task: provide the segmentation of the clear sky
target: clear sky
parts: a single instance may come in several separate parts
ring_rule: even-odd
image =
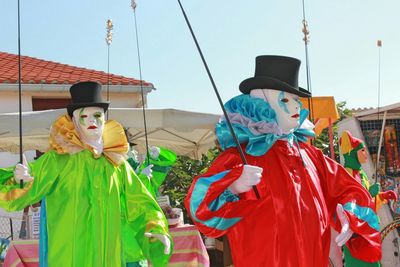
[[[400,101],[399,85],[400,81],[399,65],[400,59],[400,2],[396,0],[375,1],[369,0],[342,0],[328,1],[306,0],[306,14],[309,25],[311,41],[309,46],[312,88],[313,94],[318,96],[333,95],[337,101],[347,101],[349,108],[377,106],[378,70],[378,49],[376,43],[379,38],[384,42],[381,51],[381,105],[388,105]],[[239,93],[238,86],[241,81],[254,75],[254,59],[257,55],[276,54],[296,57],[303,60],[299,84],[306,88],[304,44],[302,40],[302,0],[257,1],[217,0],[182,0],[222,97],[226,101]],[[114,35],[110,50],[110,73],[139,78],[133,14],[129,0],[71,0],[67,1],[45,0],[21,0],[22,54],[81,67],[107,71],[107,47],[104,39],[106,34],[105,25],[108,18],[112,19],[114,24]],[[149,95],[149,108],[174,108],[213,113],[222,113],[176,0],[138,0],[137,14],[140,42],[143,78],[153,83],[158,90]],[[0,20],[1,26],[0,51],[17,53],[17,0],[1,0],[0,5]]]

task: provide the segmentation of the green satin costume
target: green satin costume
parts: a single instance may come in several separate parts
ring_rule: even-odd
[[[156,239],[150,239],[144,236],[145,232],[157,233],[168,235],[168,226],[161,209],[127,162],[123,159],[117,164],[105,155],[107,151],[114,155],[118,152],[109,140],[116,138],[112,136],[106,140],[105,134],[109,134],[113,131],[107,131],[108,121],[103,135],[104,147],[103,154],[97,155],[87,148],[75,153],[60,153],[59,147],[53,145],[53,149],[47,152],[36,161],[30,164],[30,174],[34,177],[34,181],[26,183],[22,189],[14,182],[13,173],[14,168],[0,169],[0,207],[10,211],[20,210],[45,198],[47,218],[47,261],[40,266],[75,267],[126,267],[125,254],[127,250],[147,258],[155,267],[167,265],[170,255],[164,255],[164,245]],[[72,141],[71,136],[60,130],[62,136],[68,136],[70,143],[79,144],[78,140]],[[123,130],[118,128],[116,124],[112,122],[111,128],[118,129],[118,135],[123,136]],[[132,232],[127,229],[135,229],[136,234],[129,236]]]
[[[139,167],[139,162],[134,159],[135,158],[130,158],[127,160],[132,167],[132,168],[137,169],[139,179],[155,199],[157,198],[158,194],[158,189],[165,179],[169,171],[175,162],[176,160],[176,154],[172,151],[168,149],[160,147],[160,153],[156,160],[150,157],[149,161],[145,160]],[[143,262],[144,256],[136,252],[141,250],[139,250],[132,246],[130,249],[126,250],[125,256],[128,267],[133,266],[147,266],[145,262]],[[151,179],[140,172],[149,165],[148,164],[153,164],[152,170],[153,170]],[[125,237],[128,238],[132,235],[136,233],[136,228],[133,226],[127,228],[125,232]]]
[[[155,199],[158,195],[158,190],[161,185],[164,181],[173,165],[175,164],[177,157],[175,153],[167,148],[159,147],[160,153],[156,159],[149,157],[149,160],[146,159],[139,167],[139,163],[132,158],[127,159],[129,163],[134,169],[138,168],[139,178]],[[150,164],[153,165],[152,170],[152,177],[150,178],[140,172]]]

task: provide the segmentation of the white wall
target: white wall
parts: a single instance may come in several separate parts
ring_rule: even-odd
[[[18,162],[19,164],[19,154],[15,154],[7,152],[0,152],[0,168],[15,166]],[[36,151],[32,150],[30,151],[25,151],[24,153],[28,161],[28,162],[33,161],[33,160],[36,155]]]
[[[19,108],[19,101],[17,92],[0,92],[0,113],[2,113],[17,112]],[[31,95],[26,93],[22,93],[22,111],[32,111],[32,104]]]
[[[110,107],[115,108],[134,108],[141,107],[141,105],[139,107],[138,104],[141,104],[141,96],[142,95],[134,93],[132,94],[110,94],[110,103],[111,101]],[[107,97],[103,95],[103,96],[104,101]]]
[[[111,104],[110,107],[117,108],[133,108],[138,107],[138,104],[141,104],[141,95],[137,93],[110,93],[110,100]],[[49,98],[66,98],[70,96],[68,92],[23,92],[22,97],[22,111],[32,111],[32,97]],[[0,91],[0,113],[18,112],[19,105],[18,98],[18,93],[15,91]],[[108,98],[104,92],[103,95],[103,99],[105,100]]]
[[[138,93],[110,93],[110,100],[111,104],[110,107],[117,108],[132,108],[141,107],[141,95]],[[40,91],[38,92],[24,92],[22,95],[22,111],[32,111],[32,97],[49,98],[65,98],[70,96],[68,92],[56,92]],[[18,93],[15,91],[0,91],[0,113],[5,113],[18,112]],[[4,167],[13,166],[19,161],[19,155],[6,152],[0,152],[0,167]],[[28,161],[33,159],[35,156],[35,151],[27,151],[26,154]],[[103,95],[103,99],[105,100],[108,98],[104,92]],[[2,126],[0,124],[0,131]]]

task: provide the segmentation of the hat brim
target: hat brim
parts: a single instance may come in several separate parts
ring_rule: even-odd
[[[284,82],[274,78],[263,76],[256,77],[252,77],[245,80],[240,83],[239,87],[240,91],[244,94],[249,94],[251,90],[256,89],[270,89],[288,92],[299,96],[308,98],[311,97],[311,93],[307,90],[303,88],[296,88]]]
[[[76,103],[67,105],[67,110],[70,117],[72,117],[74,110],[85,107],[99,107],[104,109],[104,113],[105,112],[107,111],[110,104],[110,102],[105,102],[95,103],[91,102],[89,103]]]

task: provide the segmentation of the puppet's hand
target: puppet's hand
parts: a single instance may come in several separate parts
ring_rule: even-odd
[[[381,187],[380,183],[375,183],[369,187],[368,190],[372,197],[374,197],[378,195],[381,191]]]
[[[379,194],[379,197],[386,200],[393,200],[397,201],[398,197],[398,196],[395,191],[391,190],[389,190],[384,192],[383,192]]]
[[[353,233],[349,226],[349,221],[347,215],[345,214],[343,206],[340,204],[338,204],[336,210],[337,215],[341,223],[342,228],[340,234],[335,238],[335,242],[336,242],[338,246],[342,246],[352,237]]]
[[[24,182],[29,182],[33,180],[34,178],[30,175],[29,170],[29,166],[26,159],[25,155],[22,156],[23,160],[22,164],[17,164],[14,171],[14,178],[17,183],[21,182],[19,181],[21,180]]]
[[[238,194],[252,190],[252,186],[256,185],[260,182],[262,175],[262,173],[263,169],[259,167],[250,165],[245,165],[244,164],[242,173],[240,177],[229,186],[229,190],[234,194]]]
[[[149,152],[150,156],[153,160],[157,160],[160,154],[160,148],[159,148],[156,146],[153,146],[149,147]]]
[[[149,165],[142,170],[141,173],[142,174],[146,175],[148,178],[152,178],[152,167],[155,165],[151,164]]]
[[[149,238],[155,238],[159,240],[164,246],[164,254],[166,255],[170,254],[171,246],[171,242],[167,235],[159,234],[148,233],[148,232],[144,234],[144,235]]]

